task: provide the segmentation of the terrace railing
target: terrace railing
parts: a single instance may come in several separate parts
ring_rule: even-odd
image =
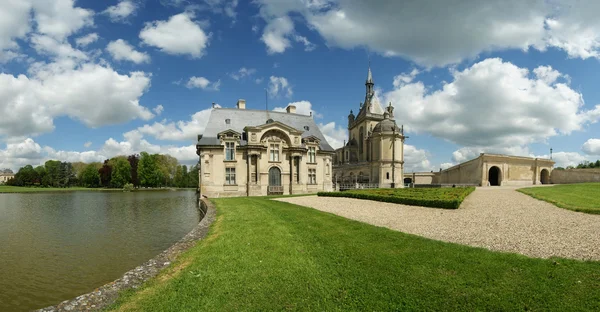
[[[284,187],[282,186],[268,186],[268,195],[282,195],[284,190]]]

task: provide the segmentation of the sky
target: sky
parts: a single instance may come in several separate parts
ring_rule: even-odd
[[[365,82],[370,61],[378,100],[386,105],[393,103],[396,122],[403,125],[408,138],[405,144],[405,172],[439,170],[473,158],[484,152],[550,158],[550,148],[557,167],[600,158],[600,36],[599,1],[590,0],[491,1],[301,0],[3,0],[0,9],[0,168],[18,169],[27,164],[38,165],[49,159],[90,162],[139,152],[168,153],[187,165],[197,163],[195,140],[202,133],[214,102],[222,107],[235,107],[237,99],[246,99],[247,109],[283,109],[293,102],[299,113],[312,114],[331,145],[338,149],[347,138],[347,115],[358,111],[365,94]]]

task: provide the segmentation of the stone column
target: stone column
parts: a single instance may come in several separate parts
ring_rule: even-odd
[[[246,151],[247,172],[246,190],[247,196],[250,196],[250,192],[251,176],[250,168],[251,168],[251,156],[249,151]]]

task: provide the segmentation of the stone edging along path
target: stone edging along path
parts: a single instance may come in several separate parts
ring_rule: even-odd
[[[182,253],[194,245],[199,240],[206,236],[210,226],[216,217],[216,212],[212,203],[205,199],[202,199],[200,208],[201,220],[187,235],[163,252],[139,266],[127,272],[120,278],[110,283],[104,285],[89,293],[81,295],[73,299],[64,301],[57,305],[37,310],[39,312],[62,311],[87,311],[98,310],[107,306],[115,302],[120,291],[131,288],[136,288],[146,281],[155,276],[163,269],[169,266]]]

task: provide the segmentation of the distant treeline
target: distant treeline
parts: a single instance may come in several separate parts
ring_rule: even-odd
[[[596,168],[600,169],[600,160],[595,161],[597,162],[593,162],[585,161],[583,162],[578,164],[576,167],[572,166],[567,166],[566,169],[581,169]],[[555,170],[563,170],[566,168],[560,167],[556,167]]]
[[[44,165],[35,167],[27,165],[19,169],[13,178],[7,182],[7,185],[20,186],[63,187],[78,186],[96,188],[96,187],[121,188],[130,183],[135,187],[181,187],[191,188],[198,187],[198,175],[197,166],[188,167],[178,163],[177,159],[169,155],[143,153],[126,156],[119,156],[108,159],[101,163],[97,162],[91,163],[77,162],[73,163],[54,160],[46,161]]]

